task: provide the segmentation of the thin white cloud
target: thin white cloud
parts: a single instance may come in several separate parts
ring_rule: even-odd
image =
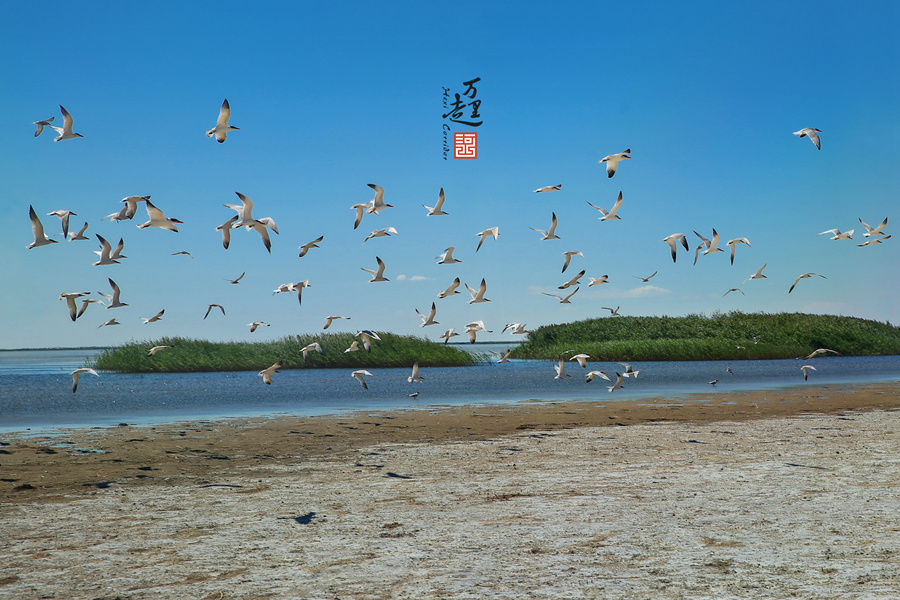
[[[592,296],[606,298],[648,298],[662,296],[672,293],[670,289],[649,285],[628,289],[621,289],[605,286],[591,294]]]
[[[425,276],[418,275],[408,276],[404,274],[399,274],[395,279],[398,281],[403,281],[407,280],[414,281],[423,281],[431,279]]]

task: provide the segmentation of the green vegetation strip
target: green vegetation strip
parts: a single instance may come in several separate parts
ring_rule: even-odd
[[[417,361],[422,367],[465,366],[476,364],[480,359],[464,351],[417,337],[380,333],[381,340],[373,340],[371,352],[363,350],[345,353],[355,338],[351,333],[334,333],[330,334],[289,336],[269,342],[215,342],[175,337],[168,337],[151,341],[134,341],[102,351],[90,366],[103,370],[138,373],[147,372],[207,372],[253,370],[261,370],[283,360],[283,369],[316,368],[368,368],[410,367]],[[311,351],[304,362],[301,348],[318,341],[324,354]],[[155,346],[172,346],[149,357],[147,352]]]
[[[513,351],[512,357],[522,359],[555,359],[562,353],[573,351],[589,354],[603,361],[707,360],[778,359],[804,357],[819,348],[828,348],[846,356],[900,355],[900,329],[891,324],[851,317],[794,313],[752,313],[730,312],[679,317],[611,317],[592,319],[566,324],[542,326],[528,335],[527,341]]]

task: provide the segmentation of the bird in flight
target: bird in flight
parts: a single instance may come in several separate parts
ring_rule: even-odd
[[[822,132],[822,131],[815,128],[804,128],[800,130],[792,133],[802,138],[807,136],[817,148],[817,149],[821,150],[821,143],[818,134]]]
[[[494,240],[497,240],[499,233],[499,227],[493,227],[477,233],[476,235],[480,236],[480,240],[477,246],[476,251],[477,252],[488,237],[493,237]]]
[[[89,373],[99,377],[99,375],[94,369],[88,368],[78,368],[72,372],[73,379],[72,392],[75,393],[77,389],[79,381],[79,376],[83,373]]]
[[[622,206],[623,196],[621,190],[612,208],[608,211],[600,207],[595,205],[588,201],[588,204],[598,211],[603,215],[603,216],[598,219],[602,221],[609,220],[621,220],[621,217],[617,216],[617,211]]]
[[[557,185],[544,186],[534,190],[534,193],[550,192],[555,191],[560,191],[562,183]]]
[[[263,380],[266,385],[270,385],[272,382],[272,375],[276,373],[280,373],[279,369],[283,366],[283,361],[278,361],[269,367],[260,371],[257,375],[263,377]]]
[[[427,216],[449,215],[445,212],[442,209],[445,200],[445,196],[444,189],[440,188],[438,200],[434,207],[430,207],[423,204],[422,206],[428,210]]]
[[[378,266],[377,270],[373,270],[365,268],[361,268],[361,269],[371,274],[373,278],[368,281],[370,282],[385,282],[390,280],[386,278],[383,275],[385,268],[385,264],[380,258],[376,256],[377,266]]]
[[[26,246],[27,249],[57,243],[56,241],[51,239],[45,234],[43,226],[32,206],[29,206],[29,216],[33,233],[34,241]]]
[[[205,320],[208,316],[213,308],[217,308],[221,310],[221,311],[224,317],[225,315],[225,311],[224,307],[218,304],[208,304],[208,308],[203,318]]]
[[[628,159],[632,159],[629,155],[631,151],[629,148],[624,151],[619,153],[609,155],[601,159],[598,163],[606,162],[606,167],[608,178],[612,178],[615,174],[617,170],[618,164],[621,160]]]
[[[62,140],[71,139],[84,136],[78,133],[73,133],[73,125],[74,123],[73,118],[65,108],[60,105],[60,109],[63,116],[63,127],[61,128],[47,124],[45,125],[55,130],[60,135],[53,139],[55,143]]]
[[[813,276],[818,276],[822,278],[827,279],[825,276],[815,273],[809,272],[811,273],[805,273],[800,275],[794,282],[789,289],[789,293],[791,293],[796,285],[801,279],[810,278]]]
[[[673,262],[676,262],[676,253],[677,245],[680,241],[686,251],[690,249],[689,248],[686,236],[682,233],[675,233],[663,238],[662,241],[667,243],[670,246]]]
[[[558,221],[555,212],[552,212],[551,223],[550,228],[546,231],[534,228],[530,228],[532,230],[542,234],[542,241],[546,240],[561,239],[554,233],[557,227]]]
[[[206,132],[207,137],[215,137],[216,141],[220,143],[224,143],[226,139],[227,135],[230,131],[238,130],[240,128],[228,125],[231,114],[230,106],[226,98],[220,109],[220,110],[215,127]]]

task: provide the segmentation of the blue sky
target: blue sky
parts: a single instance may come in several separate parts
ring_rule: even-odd
[[[864,248],[859,217],[873,226],[889,216],[888,233],[899,223],[897,165],[900,48],[895,37],[900,11],[894,2],[842,3],[571,3],[551,9],[546,3],[276,5],[219,2],[142,6],[105,2],[74,9],[70,3],[21,3],[0,8],[4,90],[0,97],[0,215],[7,230],[1,240],[0,348],[105,345],[171,335],[221,340],[259,340],[320,331],[328,314],[351,316],[330,330],[372,329],[436,337],[446,329],[482,319],[498,341],[504,324],[518,320],[530,327],[609,314],[600,307],[619,306],[624,315],[676,315],[730,310],[843,314],[900,323],[897,276],[900,238]],[[462,94],[462,82],[475,77],[482,106],[477,160],[443,160],[442,87]],[[279,228],[269,255],[254,232],[235,230],[227,252],[215,227],[234,214],[235,190],[254,199],[254,217],[272,216]],[[130,195],[151,195],[153,204],[184,222],[178,233],[134,227],[147,218],[142,206],[133,221],[100,221]],[[50,234],[61,230],[53,209],[73,210],[71,230],[88,221],[91,239],[30,249],[29,205],[33,205]],[[108,292],[108,276],[121,286],[125,309],[93,307],[72,323],[58,294],[73,291]],[[703,257],[692,267],[695,230],[709,237],[715,227],[723,240],[747,236],[753,247],[739,246],[733,267],[726,252]],[[60,116],[58,105],[67,107],[84,138],[54,143],[52,130],[34,139],[32,121]],[[545,296],[583,268],[591,276],[609,275],[610,284],[587,288],[587,276],[570,306]],[[436,295],[457,276],[473,287],[486,278],[490,303],[469,305],[467,293],[438,301]],[[367,183],[381,184],[392,208],[366,217],[356,231],[350,206],[373,198]],[[94,267],[97,234],[126,242],[122,265]],[[224,97],[231,103],[234,131],[222,145],[206,137]],[[678,231],[688,235],[691,249],[673,264],[662,238]],[[306,279],[311,282],[300,307],[292,294],[271,295],[277,285]],[[628,148],[633,152],[610,180],[598,159]],[[622,191],[621,220],[602,222],[587,201],[608,209]],[[804,127],[821,128],[822,151],[791,133]],[[531,228],[547,229],[556,211],[561,240],[543,241]],[[377,255],[384,260],[389,283],[367,283]],[[815,235],[830,228],[856,229],[852,243]],[[414,309],[426,312],[436,300],[438,325],[422,328]],[[448,216],[424,216],[443,186]],[[475,253],[478,232],[495,225],[501,233]],[[437,265],[435,257],[452,244],[460,265]],[[390,226],[400,235],[363,241],[370,231]],[[325,241],[301,259],[297,247],[321,235]],[[790,283],[804,271],[827,276],[803,281],[788,295]],[[209,303],[222,304],[227,314],[201,319]],[[567,250],[582,251],[564,275],[560,271]],[[259,319],[272,325],[251,335],[246,324]],[[562,191],[535,195],[534,188],[562,183]],[[744,281],[765,263],[767,280]],[[163,308],[167,312],[158,324],[141,323]],[[97,329],[114,315],[123,325]],[[247,272],[239,286],[224,281]],[[647,284],[635,278],[659,271]]]

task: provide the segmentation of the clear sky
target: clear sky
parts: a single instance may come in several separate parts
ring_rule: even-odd
[[[321,331],[326,315],[350,316],[329,330],[371,329],[436,337],[446,329],[481,319],[494,333],[482,339],[514,339],[499,332],[510,321],[530,327],[610,314],[600,307],[619,307],[622,315],[678,315],[729,310],[842,314],[900,323],[900,237],[865,248],[859,218],[874,226],[889,216],[888,234],[899,225],[900,83],[899,5],[894,2],[813,2],[488,3],[92,3],[5,3],[0,10],[0,82],[0,217],[6,228],[0,242],[0,348],[104,345],[171,335],[220,340],[258,340]],[[443,87],[460,94],[475,76],[483,126],[452,129],[479,133],[477,160],[443,159]],[[227,252],[215,227],[234,215],[235,190],[253,198],[255,218],[271,216],[279,226],[269,255],[254,231],[235,230]],[[167,215],[183,221],[178,233],[135,226],[148,218],[142,205],[133,221],[102,221],[129,195],[148,195]],[[74,210],[70,230],[88,222],[90,239],[30,248],[29,204],[34,206],[49,234],[62,232],[53,210]],[[108,276],[119,284],[126,307],[106,310],[94,304],[74,323],[58,295],[67,291],[109,292]],[[692,259],[698,232],[709,238],[714,227],[723,240],[747,236],[731,266],[727,252]],[[33,121],[54,116],[61,126],[60,103],[73,115],[80,138],[53,143],[53,130],[35,139]],[[545,296],[583,268],[588,276],[608,275],[610,284],[588,288],[586,276],[569,306]],[[489,303],[467,304],[467,292],[440,301],[435,296],[457,276],[473,287],[486,278]],[[381,184],[391,208],[365,218],[354,231],[352,205],[372,199],[369,183]],[[94,266],[97,234],[126,244],[121,265]],[[227,97],[235,130],[222,145],[206,137]],[[691,250],[673,263],[663,237],[676,232],[688,234]],[[628,148],[632,155],[609,180],[599,159]],[[301,307],[291,294],[271,295],[279,284],[309,279]],[[622,191],[621,220],[603,221],[587,202],[609,209]],[[548,229],[552,211],[558,215],[560,240],[544,241],[531,228]],[[822,150],[791,133],[805,127],[821,129]],[[856,230],[852,241],[833,241],[817,233],[833,228]],[[415,308],[426,313],[435,300],[439,324],[422,329]],[[385,261],[387,283],[368,283],[377,255]],[[448,216],[425,216],[443,186]],[[501,234],[476,253],[477,232],[496,226]],[[437,265],[434,257],[454,245],[457,265]],[[322,235],[321,247],[299,259],[298,246]],[[399,235],[362,241],[370,231],[391,226]],[[224,305],[227,314],[202,318],[209,302]],[[561,273],[564,251],[581,250],[566,273]],[[788,294],[795,277],[810,271],[826,276],[803,280]],[[767,279],[744,281],[765,263]],[[534,194],[533,189],[557,183],[562,191]],[[166,316],[155,324],[141,322],[163,308]],[[123,325],[97,328],[115,315]],[[246,323],[269,322],[251,335]],[[246,272],[238,286],[225,281]]]

